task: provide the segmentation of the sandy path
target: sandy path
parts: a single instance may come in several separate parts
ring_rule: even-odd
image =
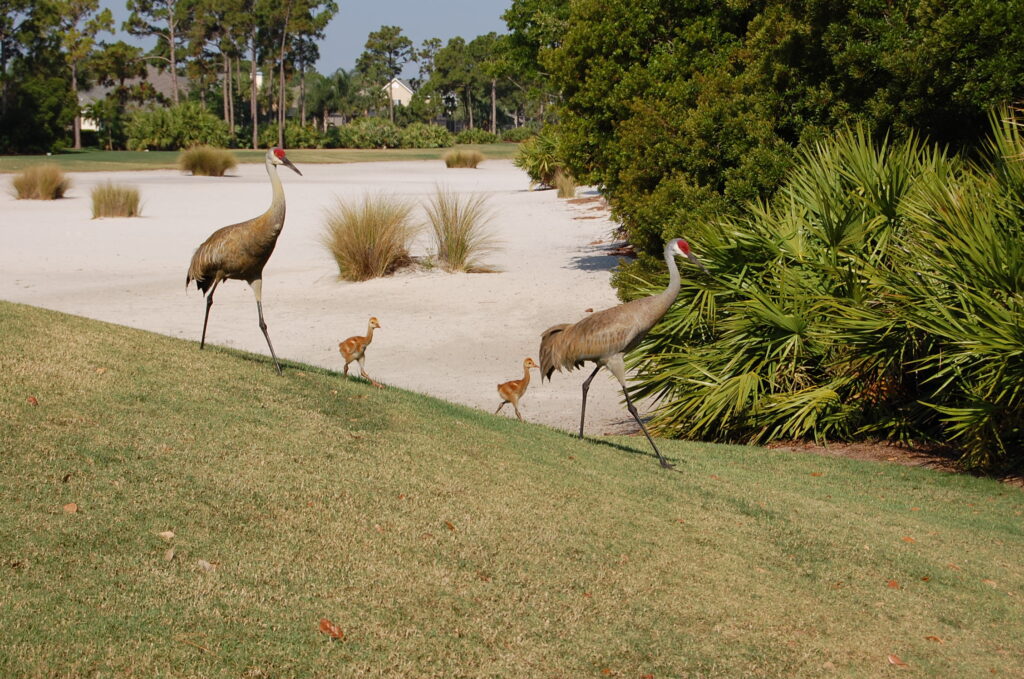
[[[550,191],[530,192],[525,174],[507,161],[487,161],[476,170],[448,170],[438,161],[299,166],[305,176],[281,169],[287,200],[287,223],[264,273],[264,311],[278,356],[340,370],[339,340],[365,332],[368,317],[375,314],[382,324],[367,354],[367,371],[381,382],[493,412],[497,405],[496,383],[520,377],[523,357],[537,358],[540,333],[552,324],[579,320],[588,308],[599,309],[618,303],[608,281],[617,259],[605,253],[613,224],[593,204],[571,205]],[[190,177],[173,171],[73,173],[70,197],[57,201],[17,201],[5,190],[0,198],[0,298],[198,341],[205,302],[194,288],[186,294],[183,280],[192,251],[216,228],[257,215],[270,203],[270,189],[263,165],[242,165],[231,178]],[[501,250],[485,260],[500,274],[448,274],[440,271],[412,272],[362,283],[338,282],[336,266],[319,242],[325,211],[336,200],[383,192],[422,203],[441,185],[459,193],[487,193]],[[258,327],[252,292],[245,283],[229,281],[218,288],[207,339],[212,343],[270,355]],[[580,386],[587,373],[578,371],[542,384],[536,376],[520,406],[526,419],[572,431],[578,426]],[[588,434],[632,430],[614,378],[605,373],[593,383],[588,404]],[[91,187],[107,180],[140,188],[143,202],[143,218],[91,220]],[[413,255],[427,254],[427,240],[419,238]]]

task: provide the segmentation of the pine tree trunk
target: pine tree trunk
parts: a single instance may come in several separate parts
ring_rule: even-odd
[[[74,142],[73,149],[81,149],[81,108],[79,103],[78,94],[77,63],[72,63],[71,68],[72,84],[71,82],[72,91],[75,101],[75,115],[73,123]]]
[[[491,83],[491,127],[490,132],[493,134],[497,134],[496,116],[496,79],[492,78]]]
[[[258,143],[258,103],[257,98],[258,94],[256,78],[257,73],[256,62],[257,53],[256,42],[256,33],[254,28],[252,36],[251,63],[250,105],[252,124],[252,147],[254,150],[259,148]]]

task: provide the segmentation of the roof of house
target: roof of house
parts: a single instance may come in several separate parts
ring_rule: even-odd
[[[169,99],[173,99],[173,85],[170,70],[160,70],[156,65],[148,64],[146,77],[128,79],[125,84],[130,87],[144,81],[150,83],[158,93]],[[81,104],[86,105],[105,98],[110,92],[114,91],[115,86],[95,85],[89,89],[79,93],[79,100]],[[178,79],[179,94],[184,94],[188,89],[188,78],[179,74]]]

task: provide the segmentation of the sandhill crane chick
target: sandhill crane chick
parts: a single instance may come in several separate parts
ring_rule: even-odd
[[[526,358],[523,362],[523,366],[524,374],[522,379],[509,381],[502,383],[497,386],[497,390],[499,397],[503,399],[495,412],[495,416],[504,405],[508,403],[512,404],[516,415],[521,422],[523,419],[519,410],[518,405],[519,400],[525,393],[530,381],[530,368],[540,368],[531,358]]]
[[[372,341],[374,329],[381,327],[376,317],[370,317],[366,336],[353,336],[339,343],[339,350],[345,362],[343,372],[347,377],[349,365],[353,360],[359,363],[361,376],[377,388],[382,388],[382,385],[374,380],[366,373],[364,363],[366,349]]]
[[[540,353],[542,379],[549,379],[555,369],[573,370],[588,361],[595,363],[596,367],[583,384],[579,437],[583,439],[583,432],[587,394],[591,382],[602,367],[607,367],[620,383],[629,411],[641,428],[664,468],[671,468],[656,446],[630,399],[626,386],[624,356],[638,345],[643,338],[666,313],[678,294],[681,284],[675,256],[682,256],[703,270],[704,266],[691,252],[688,243],[682,239],[672,239],[665,244],[664,256],[670,275],[668,287],[661,293],[632,301],[594,313],[574,324],[561,324],[550,327],[542,335]]]
[[[197,287],[207,296],[200,350],[204,347],[208,321],[215,291],[220,282],[227,279],[244,280],[252,287],[256,300],[260,327],[270,350],[278,375],[282,372],[268,333],[262,310],[262,272],[273,251],[285,220],[285,196],[277,170],[277,165],[285,165],[301,176],[300,172],[287,157],[283,149],[274,147],[267,151],[265,165],[272,187],[272,199],[270,207],[265,213],[249,220],[220,228],[208,237],[196,250],[192,257],[186,278],[186,288],[193,279]]]

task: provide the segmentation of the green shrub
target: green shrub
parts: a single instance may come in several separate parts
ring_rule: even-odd
[[[325,148],[327,144],[327,138],[313,125],[302,125],[298,120],[287,120],[285,127],[285,147],[299,149]],[[270,148],[278,145],[278,128],[276,122],[262,125],[259,130],[259,142],[262,148]],[[247,138],[251,144],[251,127]]]
[[[473,150],[457,149],[445,153],[442,158],[448,168],[476,168],[485,158],[481,151]]]
[[[381,196],[374,197],[367,195],[358,204],[337,200],[335,206],[327,211],[325,227],[320,240],[338,264],[340,278],[350,281],[361,281],[386,275],[410,261],[409,253],[411,242],[418,230],[409,222],[413,205],[398,199]]]
[[[546,129],[521,144],[513,161],[514,165],[526,171],[531,181],[531,188],[536,186],[551,187],[557,172],[564,166],[559,153],[557,136],[550,129]]]
[[[13,177],[12,182],[15,198],[20,199],[50,200],[63,198],[72,183],[64,174],[60,167],[54,164],[43,164],[31,167]]]
[[[486,272],[491,270],[482,265],[479,259],[496,250],[497,240],[487,228],[491,217],[487,204],[486,196],[480,194],[464,199],[447,190],[438,188],[425,208],[431,226],[438,262],[445,271]]]
[[[457,144],[491,144],[496,143],[500,140],[498,136],[480,128],[468,129],[463,130],[457,134],[455,139]]]
[[[564,170],[558,170],[555,174],[553,181],[554,186],[557,190],[557,196],[560,198],[575,198],[578,186],[571,174]]]
[[[332,143],[336,142],[338,148],[399,148],[402,142],[400,128],[386,119],[365,117],[334,129],[330,138]]]
[[[527,125],[508,129],[499,132],[500,139],[504,142],[512,142],[517,143],[525,141],[537,134],[538,129],[531,125]]]
[[[454,137],[445,127],[419,122],[415,122],[400,130],[400,147],[405,148],[444,148],[452,146],[454,142]]]
[[[126,127],[127,143],[129,150],[177,150],[199,145],[207,145],[221,147],[227,146],[230,140],[227,123],[209,112],[197,102],[186,102],[177,106],[156,108],[132,113]]]
[[[196,146],[181,152],[178,159],[178,167],[184,172],[189,172],[195,176],[206,176],[223,177],[226,171],[237,167],[237,161],[232,153],[228,150],[206,146]]]
[[[140,193],[138,188],[116,185],[109,181],[95,187],[91,192],[92,206],[92,215],[93,219],[105,217],[136,217],[141,216],[140,201]]]
[[[971,166],[915,139],[874,144],[863,130],[845,132],[805,153],[773,202],[753,205],[747,214],[714,222],[686,235],[712,274],[708,276],[686,267],[679,301],[641,344],[631,362],[638,370],[634,393],[663,399],[650,424],[661,434],[727,441],[762,442],[787,438],[927,440],[959,446],[966,466],[987,467],[1024,459],[1024,366],[1021,360],[1024,320],[1024,237],[1019,227],[1024,211],[1024,147],[1017,127],[1003,119],[993,126],[993,158],[985,165]],[[652,293],[656,288],[639,282],[629,296]]]

